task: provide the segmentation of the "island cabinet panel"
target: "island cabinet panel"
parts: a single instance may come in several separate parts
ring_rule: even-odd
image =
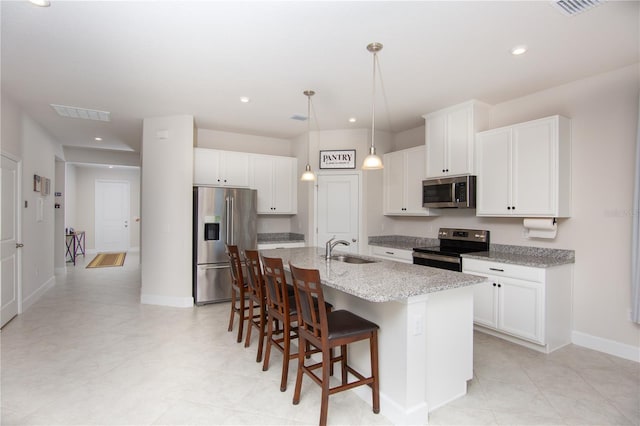
[[[474,139],[476,132],[487,129],[490,106],[476,101],[467,102],[424,115],[425,121],[426,167],[426,177],[432,178],[474,173]]]
[[[385,154],[383,159],[385,166],[383,170],[383,213],[387,215],[408,216],[427,216],[431,214],[429,210],[422,206],[422,182],[425,178],[425,146],[420,146]]]
[[[570,343],[571,321],[571,299],[572,265],[568,264],[545,268],[540,268],[463,258],[463,272],[486,277],[488,281],[474,286],[474,323],[478,329],[537,350],[547,353]]]
[[[257,214],[285,214],[289,215],[297,213],[297,159],[290,157],[274,156],[268,155],[250,154],[250,187],[258,191],[257,200]]]
[[[226,151],[196,147],[194,150],[194,177],[193,181],[194,185],[210,185],[230,187],[249,187],[249,153]]]
[[[477,205],[476,215],[481,216],[570,217],[571,209],[570,178],[570,120],[564,117],[555,116],[479,133],[476,137]]]

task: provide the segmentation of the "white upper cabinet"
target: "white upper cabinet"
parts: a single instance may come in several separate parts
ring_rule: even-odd
[[[561,217],[569,217],[571,213],[571,197],[570,120],[561,116],[554,116],[478,133],[476,139],[477,206],[476,215],[481,216]]]
[[[426,178],[440,177],[474,173],[474,137],[477,132],[486,128],[488,124],[489,106],[477,101],[469,101],[464,103],[431,113],[423,116],[426,121],[425,125],[426,161]]]
[[[258,191],[257,210],[258,214],[297,214],[297,158],[255,154],[251,154],[250,159],[250,187]]]
[[[214,185],[232,187],[249,187],[249,153],[226,151],[196,147],[194,150],[194,178],[193,183],[196,185]]]
[[[385,154],[383,160],[385,166],[383,170],[383,197],[384,215],[424,216],[429,215],[429,209],[422,207],[422,181],[425,177],[425,145]]]

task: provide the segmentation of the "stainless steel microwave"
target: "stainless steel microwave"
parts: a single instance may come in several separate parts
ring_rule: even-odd
[[[462,176],[428,179],[423,181],[423,206],[427,208],[476,208],[476,176],[467,175]]]

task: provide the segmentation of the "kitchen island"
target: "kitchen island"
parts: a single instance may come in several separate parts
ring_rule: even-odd
[[[304,248],[267,250],[260,251],[264,256],[282,258],[287,270],[289,262],[298,267],[319,270],[325,297],[337,309],[347,309],[380,325],[379,338],[379,365],[381,412],[396,424],[426,424],[429,412],[465,394],[467,383],[473,376],[473,294],[472,285],[483,282],[485,278],[445,270],[359,256],[375,263],[354,264],[324,259],[324,249],[312,247]],[[368,346],[361,342],[349,349],[350,363],[365,374],[370,372]],[[370,388],[360,387],[353,390],[367,402],[371,403]]]

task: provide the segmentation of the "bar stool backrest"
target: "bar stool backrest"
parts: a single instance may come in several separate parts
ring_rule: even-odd
[[[260,262],[259,253],[257,250],[245,250],[245,255],[248,279],[248,286],[250,293],[254,296],[256,300],[263,300],[265,286]]]
[[[295,267],[290,263],[290,269],[292,277],[296,303],[298,311],[298,327],[306,330],[318,339],[326,338],[328,334],[328,330],[327,313],[325,309],[314,309],[314,299],[317,299],[317,306],[324,306],[324,299],[319,271],[315,269],[304,269]]]
[[[268,309],[276,309],[282,316],[289,315],[290,311],[290,307],[285,274],[282,259],[280,258],[271,258],[262,256],[262,261],[264,269],[264,277],[266,293],[267,305]]]
[[[229,257],[230,265],[230,269],[232,281],[232,285],[239,287],[244,287],[244,278],[242,268],[242,264],[238,248],[236,245],[226,245],[227,253]]]

